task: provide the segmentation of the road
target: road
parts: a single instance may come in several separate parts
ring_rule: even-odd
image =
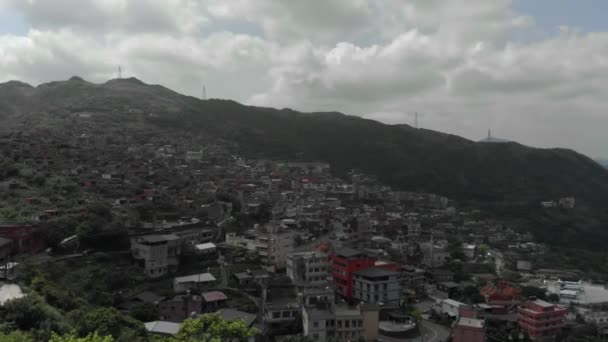
[[[423,342],[443,342],[448,340],[450,334],[450,330],[447,327],[433,323],[429,321],[425,320],[420,321],[421,332],[423,336]]]

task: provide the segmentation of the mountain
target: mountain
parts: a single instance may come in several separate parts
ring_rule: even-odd
[[[596,162],[608,169],[608,160],[600,159],[598,160],[596,160]]]
[[[161,86],[146,84],[136,79],[115,79],[102,84],[92,84],[75,76],[67,81],[47,83],[34,87],[18,82],[0,84],[0,124],[5,130],[41,127],[59,129],[72,119],[74,113],[88,112],[97,114],[100,131],[111,125],[127,125],[141,131],[149,127],[200,134],[234,143],[239,151],[247,156],[280,159],[316,160],[329,162],[337,174],[345,174],[352,169],[360,169],[399,189],[430,192],[446,195],[457,199],[534,201],[570,196],[595,204],[608,200],[608,171],[584,155],[565,149],[537,149],[510,142],[498,144],[477,143],[457,136],[403,125],[391,125],[334,112],[324,113],[303,113],[288,109],[277,109],[246,106],[230,100],[201,100],[179,94]]]

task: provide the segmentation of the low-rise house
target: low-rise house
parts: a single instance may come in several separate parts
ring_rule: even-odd
[[[460,314],[460,307],[462,306],[466,306],[466,304],[450,299],[445,299],[440,302],[441,306],[439,311],[443,314],[445,314],[453,318],[458,318]]]
[[[206,311],[217,310],[217,308],[228,300],[228,298],[223,292],[219,291],[212,291],[206,292],[201,294],[204,304],[204,308]]]
[[[149,322],[144,323],[146,330],[151,334],[167,337],[173,336],[178,333],[181,326],[179,323],[170,322],[166,321],[155,321]]]
[[[270,277],[269,273],[265,270],[248,270],[244,272],[233,273],[233,277],[237,282],[240,287],[245,287],[257,285],[263,285],[268,284]]]
[[[231,322],[238,320],[244,322],[246,326],[251,327],[256,320],[256,315],[229,308],[224,308],[226,309],[221,309],[216,312],[222,319],[226,321]]]
[[[436,284],[436,289],[435,293],[437,297],[442,298],[453,298],[460,290],[460,286],[458,283],[452,282],[442,282]]]
[[[195,249],[197,253],[207,255],[216,253],[217,249],[215,244],[209,242],[207,243],[199,244],[195,245]]]
[[[201,296],[188,294],[184,295],[179,295],[172,298],[160,301],[158,305],[159,316],[164,320],[174,322],[181,322],[198,314],[201,313],[203,305],[203,300]]]
[[[207,286],[216,282],[216,278],[210,273],[201,273],[187,276],[179,277],[174,278],[174,284],[173,288],[176,293],[182,293],[191,290],[199,291]]]

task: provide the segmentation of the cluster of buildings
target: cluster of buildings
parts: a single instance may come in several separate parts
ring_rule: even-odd
[[[575,325],[566,308],[571,301],[577,301],[577,314],[598,327],[599,335],[608,333],[608,311],[603,310],[604,298],[601,289],[581,283],[579,288],[557,279],[581,279],[578,270],[553,269],[541,263],[548,248],[535,242],[532,236],[498,220],[480,219],[479,210],[459,210],[454,202],[441,195],[398,191],[355,169],[341,179],[332,174],[330,165],[323,162],[277,161],[241,158],[227,142],[209,141],[194,134],[166,135],[127,131],[122,125],[108,126],[108,134],[100,134],[96,127],[97,114],[80,115],[76,110],[68,119],[65,132],[14,133],[1,139],[10,155],[30,170],[30,178],[16,177],[0,185],[14,193],[12,207],[19,208],[18,223],[0,223],[0,272],[6,279],[17,257],[44,251],[47,242],[36,233],[38,228],[61,217],[86,216],[90,203],[108,203],[113,220],[127,232],[131,258],[150,282],[168,281],[172,290],[170,297],[148,292],[133,294],[123,306],[127,310],[148,303],[158,308],[158,320],[145,323],[150,332],[173,335],[183,320],[203,312],[216,312],[228,320],[241,319],[267,333],[303,334],[317,341],[414,339],[425,333],[420,322],[433,321],[443,327],[442,334],[456,341],[484,341],[506,338],[507,334],[522,334],[533,339],[556,336]],[[204,266],[187,273],[181,262],[185,254],[194,254]],[[573,197],[542,203],[546,207],[574,208]],[[524,287],[547,295],[546,301],[523,294]],[[51,187],[53,191],[33,191],[38,187]]]

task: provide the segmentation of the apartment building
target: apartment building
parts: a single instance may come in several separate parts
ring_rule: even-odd
[[[366,303],[393,305],[399,305],[401,294],[400,273],[395,271],[379,267],[370,267],[354,272],[353,283],[353,298]]]
[[[326,253],[318,252],[301,252],[299,253],[291,253],[287,256],[286,265],[286,269],[287,275],[296,287],[298,292],[302,294],[302,300],[305,305],[310,305],[314,304],[319,300],[326,300],[330,301],[334,299],[333,291],[330,287],[329,276],[329,257]]]
[[[261,258],[262,265],[270,272],[276,272],[285,269],[286,265],[287,255],[293,251],[294,247],[294,232],[285,226],[277,223],[271,222],[258,229],[255,242],[256,251]]]
[[[136,259],[144,269],[144,273],[148,276],[152,278],[160,277],[167,274],[171,268],[176,267],[179,263],[179,257],[181,253],[181,242],[178,236],[173,234],[168,234],[164,235],[150,235],[134,237],[130,239],[131,247],[131,253],[134,259]]]

